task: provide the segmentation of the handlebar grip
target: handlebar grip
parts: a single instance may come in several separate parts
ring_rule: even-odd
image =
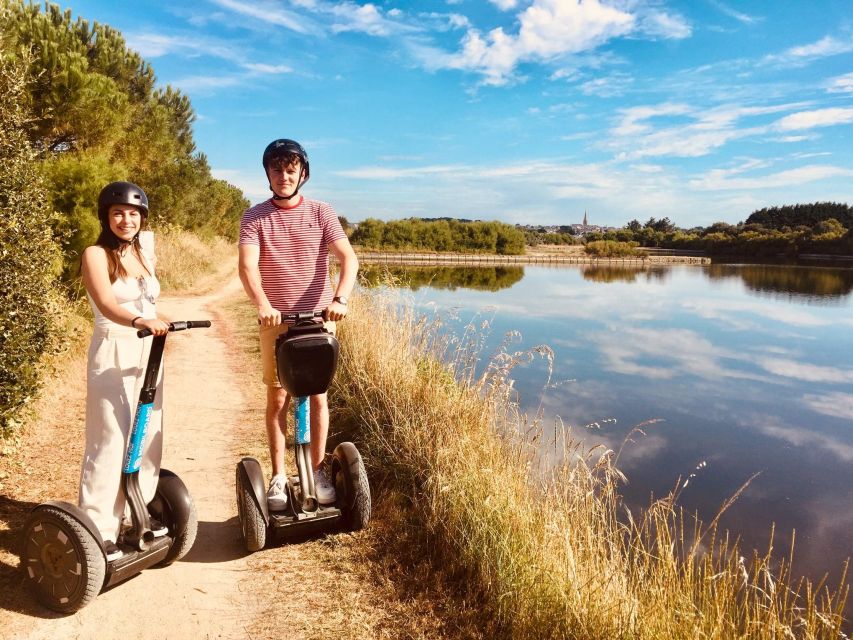
[[[207,320],[197,320],[195,321],[177,321],[169,323],[169,332],[179,331],[187,329],[198,328],[207,328],[211,326],[211,321]],[[140,338],[144,338],[152,335],[152,331],[148,328],[137,331],[137,336]]]

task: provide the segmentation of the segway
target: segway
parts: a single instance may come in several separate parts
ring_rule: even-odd
[[[370,519],[371,499],[367,475],[360,454],[352,442],[343,442],[334,449],[330,460],[331,480],[338,497],[333,505],[320,505],[316,497],[310,450],[310,396],[325,393],[335,373],[339,351],[339,343],[335,337],[324,329],[321,312],[287,314],[282,317],[283,322],[294,322],[287,332],[277,339],[275,349],[278,379],[290,396],[294,407],[296,475],[288,477],[286,485],[287,502],[283,510],[271,511],[268,507],[264,474],[257,459],[245,456],[236,466],[236,496],[242,534],[247,550],[251,552],[262,549],[276,532],[283,537],[308,535],[326,531],[356,531],[365,527]]]
[[[53,610],[64,613],[75,612],[90,603],[100,592],[154,565],[169,565],[184,556],[192,546],[197,532],[197,517],[194,504],[185,485],[176,474],[161,468],[155,498],[146,507],[138,482],[142,451],[156,393],[156,386],[166,338],[164,334],[153,338],[144,379],[127,447],[121,484],[131,512],[131,527],[120,534],[116,544],[123,552],[122,558],[107,562],[104,541],[92,519],[76,505],[62,501],[49,501],[34,508],[23,529],[20,541],[20,566],[25,582],[42,604]],[[210,321],[182,321],[169,323],[169,332],[210,326]],[[168,534],[156,537],[151,529],[150,517],[156,518],[168,528]],[[152,335],[149,329],[136,332],[140,338]]]

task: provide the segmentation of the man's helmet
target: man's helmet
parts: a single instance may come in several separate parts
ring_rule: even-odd
[[[264,151],[262,161],[263,166],[266,172],[271,161],[278,158],[288,158],[297,157],[300,161],[305,173],[303,183],[308,180],[310,174],[308,154],[302,146],[296,141],[289,139],[277,139],[270,143]]]
[[[104,187],[100,193],[98,199],[98,212],[99,218],[105,220],[111,205],[119,204],[128,205],[133,205],[139,208],[146,217],[148,214],[148,199],[144,191],[138,185],[128,182],[113,182]]]

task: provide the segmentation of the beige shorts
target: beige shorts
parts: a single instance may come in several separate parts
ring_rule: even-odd
[[[277,366],[275,354],[275,346],[277,337],[287,332],[290,325],[284,324],[271,327],[260,327],[260,350],[262,362],[263,376],[263,381],[266,386],[277,388],[281,387],[277,374]],[[336,331],[336,322],[332,321],[326,321],[323,326],[330,333],[334,335]]]

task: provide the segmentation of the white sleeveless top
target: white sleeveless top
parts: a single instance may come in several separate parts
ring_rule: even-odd
[[[144,250],[142,254],[145,265],[152,274],[135,278],[120,278],[112,283],[112,290],[119,306],[143,318],[156,318],[155,301],[160,293],[160,285],[151,266],[152,261]],[[118,325],[104,316],[89,294],[86,294],[93,312],[95,329],[115,329],[119,327],[126,329],[122,325]]]

